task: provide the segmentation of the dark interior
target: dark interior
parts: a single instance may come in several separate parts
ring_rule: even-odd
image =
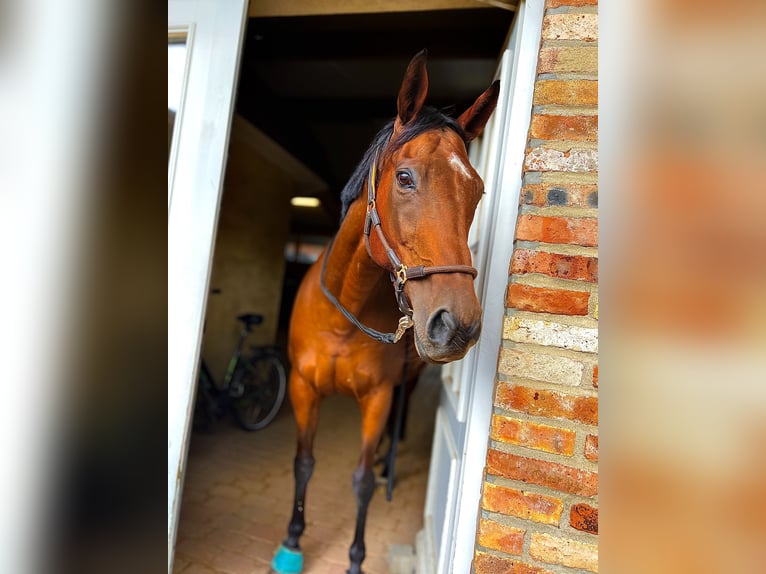
[[[237,112],[276,141],[328,183],[329,189],[319,209],[292,208],[291,230],[295,234],[330,235],[336,230],[340,210],[339,192],[374,135],[396,112],[396,96],[407,62],[421,49],[427,49],[429,56],[429,104],[461,113],[491,83],[503,43],[514,13],[493,7],[467,10],[268,18],[252,18],[248,21],[240,74]]]

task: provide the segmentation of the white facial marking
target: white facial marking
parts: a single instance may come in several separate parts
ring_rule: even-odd
[[[457,155],[453,152],[449,158],[449,163],[457,170],[462,173],[465,178],[470,178],[470,172],[466,166]]]

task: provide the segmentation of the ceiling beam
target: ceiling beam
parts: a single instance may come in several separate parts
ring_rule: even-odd
[[[412,12],[438,10],[448,10],[472,8],[488,8],[497,7],[500,3],[509,9],[513,9],[515,2],[510,1],[506,2],[481,0],[420,0],[416,2],[409,0],[250,0],[248,14],[251,18],[348,14],[396,12]]]

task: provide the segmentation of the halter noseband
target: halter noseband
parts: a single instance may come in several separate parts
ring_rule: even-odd
[[[365,326],[334,297],[326,287],[324,279],[327,263],[333,242],[331,241],[323,262],[320,283],[323,291],[328,298],[341,313],[367,335],[378,341],[388,343],[395,343],[399,341],[406,331],[414,325],[412,318],[413,311],[404,290],[404,286],[408,280],[422,279],[430,275],[442,273],[463,273],[468,274],[475,278],[478,270],[468,265],[418,266],[407,267],[400,259],[386,238],[381,226],[381,221],[376,204],[376,175],[378,156],[377,151],[368,173],[368,199],[364,229],[365,242],[368,253],[373,260],[370,242],[370,231],[374,228],[380,241],[383,246],[391,267],[390,274],[398,306],[403,315],[400,319],[395,333],[383,333]]]

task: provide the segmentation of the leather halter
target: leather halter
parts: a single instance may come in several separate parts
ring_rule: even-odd
[[[324,293],[337,309],[363,332],[376,340],[390,344],[398,342],[407,330],[415,324],[412,319],[413,311],[404,290],[404,286],[408,280],[422,279],[430,275],[445,273],[463,273],[471,275],[475,279],[478,270],[468,265],[416,266],[408,267],[403,263],[389,243],[382,229],[380,216],[376,204],[376,184],[378,155],[377,151],[370,167],[368,178],[368,201],[364,228],[365,242],[368,253],[373,260],[370,242],[370,231],[374,229],[385,251],[391,267],[389,270],[398,306],[403,315],[400,319],[395,333],[383,333],[364,325],[333,296],[326,287],[324,279],[327,264],[334,239],[330,243],[323,262],[320,279],[320,284]]]

